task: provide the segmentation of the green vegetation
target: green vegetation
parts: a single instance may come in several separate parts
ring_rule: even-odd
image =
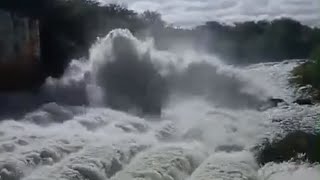
[[[308,162],[315,163],[320,163],[320,136],[318,133],[317,135],[300,131],[293,131],[288,134],[283,138],[270,143],[271,142],[266,142],[262,147],[260,152],[258,154],[257,159],[258,163],[263,165],[270,162],[279,163],[292,160],[295,161],[307,160]],[[304,154],[304,156],[299,158],[299,154]]]
[[[314,96],[315,100],[320,100],[320,51],[320,46],[317,46],[312,52],[310,58],[311,61],[305,63],[295,68],[292,72],[294,76],[294,77],[291,82],[299,86],[312,85],[314,92]]]
[[[305,26],[300,23],[290,19],[284,18],[269,22],[265,21],[252,22],[236,23],[235,26],[225,26],[214,22],[210,22],[200,28],[207,30],[209,35],[209,40],[207,46],[210,52],[216,52],[225,58],[225,57],[232,62],[251,63],[266,61],[276,61],[286,59],[301,59],[308,58],[314,46],[320,42],[319,37],[320,33],[319,29]]]

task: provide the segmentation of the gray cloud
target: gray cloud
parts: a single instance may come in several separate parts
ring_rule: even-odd
[[[107,3],[114,2],[126,5],[129,8],[141,12],[148,10],[152,10],[160,12],[163,16],[163,19],[170,23],[180,26],[187,27],[198,25],[206,21],[210,21],[214,20],[229,23],[250,20],[256,20],[267,19],[269,20],[282,17],[290,17],[300,21],[304,24],[315,26],[320,26],[320,0],[99,0]]]

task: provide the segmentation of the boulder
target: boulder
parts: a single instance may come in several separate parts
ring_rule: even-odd
[[[282,99],[278,98],[270,98],[269,101],[272,102],[277,103],[275,104],[286,102]]]
[[[299,105],[313,105],[312,99],[308,98],[304,99],[298,99],[292,103],[295,103]]]

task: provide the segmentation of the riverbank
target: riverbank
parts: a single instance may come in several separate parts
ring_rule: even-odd
[[[278,124],[285,133],[281,136],[269,141],[264,142],[258,153],[257,160],[260,164],[274,163],[293,162],[299,163],[303,162],[318,163],[320,162],[320,117],[319,113],[320,85],[319,51],[311,56],[311,60],[301,62],[294,68],[290,72],[289,81],[290,87],[295,88],[293,99],[296,99],[290,107],[282,107],[285,108],[294,108],[294,113],[300,114],[302,111],[301,115],[287,119],[285,116],[274,119],[274,122]],[[302,122],[309,124],[309,128],[301,129],[300,125]]]
[[[298,88],[298,92],[302,97],[299,98],[304,99],[309,99],[317,103],[320,101],[320,47],[314,49],[310,57],[310,60],[298,66],[291,72],[293,77],[290,79],[290,83],[294,86]]]

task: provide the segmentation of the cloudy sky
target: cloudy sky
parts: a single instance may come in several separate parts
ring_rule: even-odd
[[[170,23],[174,24],[178,26],[188,27],[200,24],[206,21],[215,20],[229,23],[230,22],[263,19],[272,19],[280,17],[291,17],[300,21],[308,25],[320,25],[320,0],[101,0],[99,1],[114,2],[126,5],[129,8],[141,12],[148,10],[152,10],[160,12],[165,20]]]

